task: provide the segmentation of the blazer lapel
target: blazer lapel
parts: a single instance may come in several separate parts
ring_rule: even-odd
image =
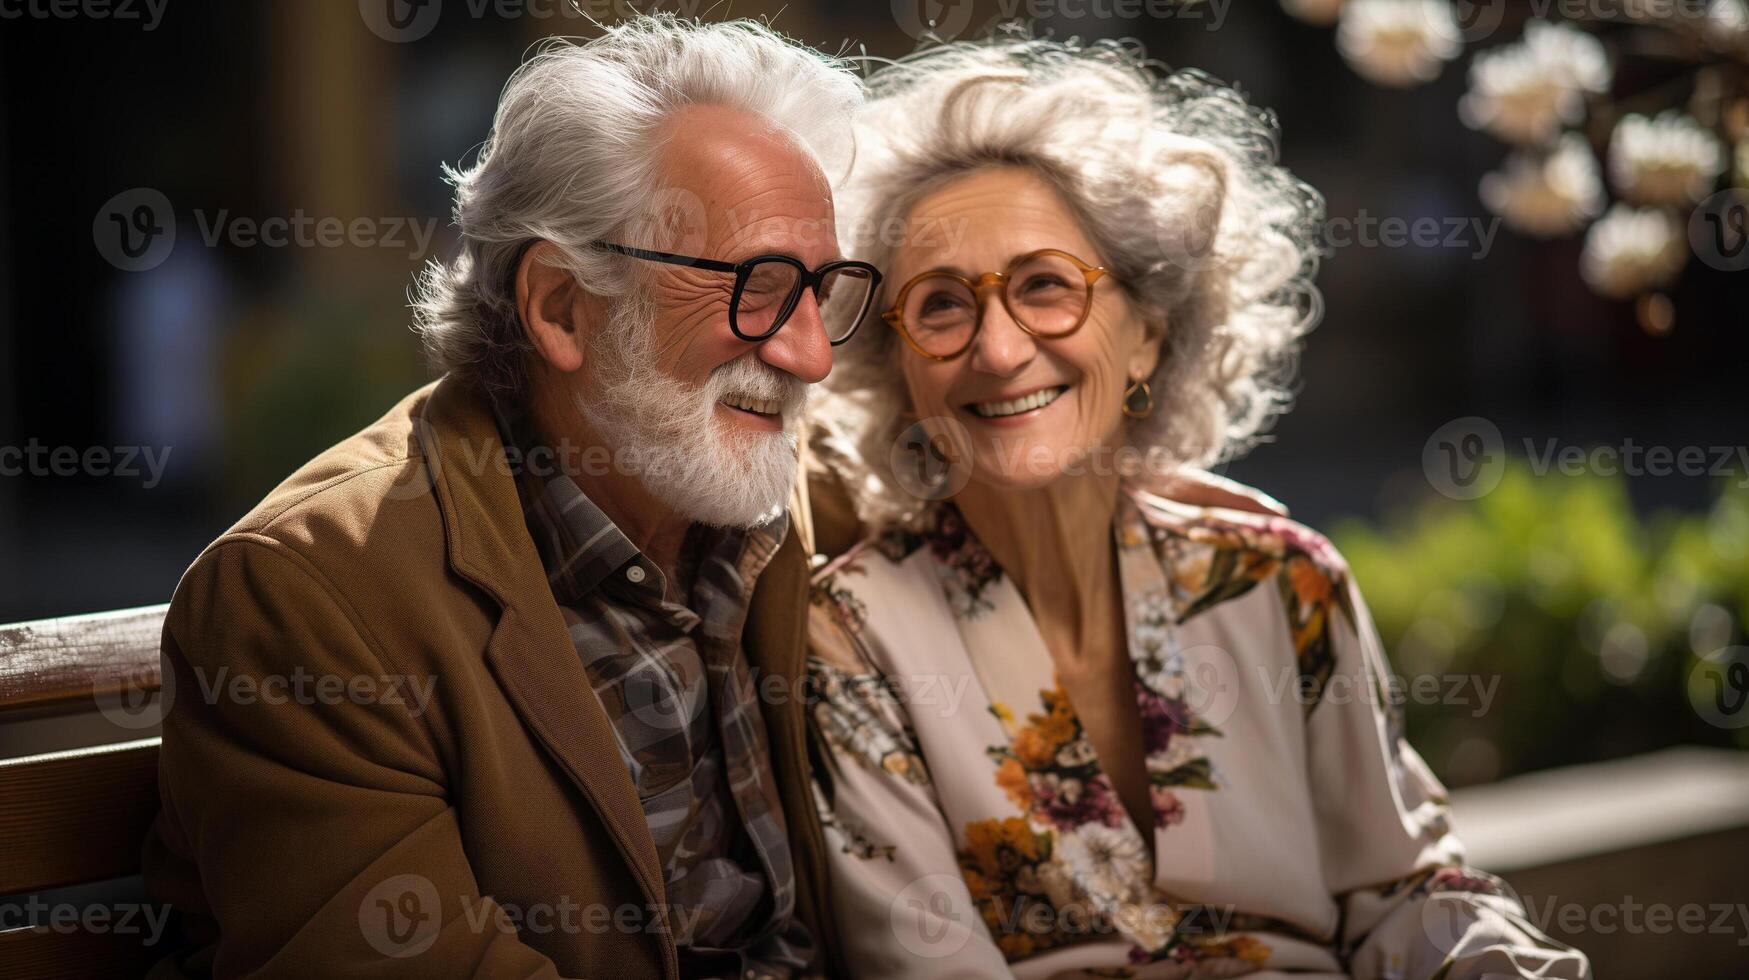
[[[458,574],[484,589],[503,609],[485,655],[516,712],[566,774],[574,781],[610,830],[652,905],[661,905],[665,889],[657,851],[628,769],[614,747],[617,738],[573,647],[524,521],[520,500],[504,460],[502,442],[488,404],[448,376],[435,385],[418,422],[417,433],[444,519],[450,564]]]
[[[774,675],[785,680],[776,697],[760,696],[772,761],[782,803],[796,881],[796,912],[810,927],[822,958],[814,964],[831,976],[849,975],[836,939],[836,927],[827,889],[826,845],[811,786],[806,727],[806,697],[801,685],[806,651],[808,569],[804,550],[792,523],[792,530],[757,581],[743,635],[743,649],[756,680],[755,690],[767,691],[763,678]]]

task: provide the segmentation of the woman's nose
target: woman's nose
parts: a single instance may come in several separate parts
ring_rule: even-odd
[[[970,354],[974,369],[999,376],[1011,376],[1025,366],[1037,353],[1037,340],[1016,322],[998,296],[990,295],[981,312],[982,323]]]

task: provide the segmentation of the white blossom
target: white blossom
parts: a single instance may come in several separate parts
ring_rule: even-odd
[[[1461,34],[1450,0],[1349,0],[1341,6],[1336,42],[1340,52],[1357,73],[1378,84],[1397,87],[1409,87],[1430,81],[1438,75],[1444,62],[1454,59],[1462,50]]]
[[[1717,135],[1680,110],[1668,110],[1652,118],[1637,114],[1626,115],[1615,125],[1609,148],[1610,180],[1623,197],[1638,204],[1690,205],[1704,198],[1726,165],[1724,148]]]
[[[1477,54],[1469,71],[1470,88],[1459,104],[1460,117],[1472,128],[1483,129],[1510,143],[1529,144],[1544,142],[1557,134],[1560,129],[1583,118],[1586,94],[1607,92],[1611,74],[1604,49],[1594,36],[1568,25],[1532,20],[1520,41]]]
[[[1514,151],[1500,169],[1483,176],[1479,190],[1481,201],[1516,231],[1540,237],[1554,237],[1575,231],[1602,210],[1604,196],[1600,168],[1586,140],[1575,132],[1564,135],[1552,152]]]
[[[1318,26],[1328,26],[1335,23],[1345,0],[1281,0],[1281,5],[1286,12],[1299,19]]]
[[[1715,0],[1708,6],[1706,29],[1709,34],[1719,40],[1732,41],[1749,32],[1749,6],[1742,0]]]
[[[1652,208],[1639,209],[1618,203],[1601,219],[1592,225],[1587,235],[1580,264],[1583,277],[1598,293],[1613,298],[1624,299],[1665,286],[1674,280],[1688,257],[1679,222],[1668,211]]]
[[[1096,823],[1086,823],[1061,836],[1057,845],[1057,852],[1072,876],[1097,894],[1126,898],[1136,887],[1136,883],[1146,881],[1149,855],[1142,838],[1128,827],[1113,828]]]

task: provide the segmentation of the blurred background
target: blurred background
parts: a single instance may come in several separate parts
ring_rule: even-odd
[[[1299,403],[1264,445],[1225,471],[1284,500],[1298,518],[1332,534],[1353,565],[1403,680],[1410,737],[1457,795],[1477,864],[1506,872],[1542,928],[1595,952],[1599,976],[1749,976],[1749,740],[1749,406],[1743,369],[1749,352],[1749,202],[1728,190],[1744,182],[1749,95],[1742,0],[1576,2],[1007,0],[740,3],[657,7],[705,17],[761,17],[823,49],[892,57],[912,50],[925,29],[965,37],[1010,14],[1059,35],[1140,39],[1156,59],[1228,79],[1280,116],[1282,160],[1329,199],[1326,314],[1303,354]],[[269,0],[233,3],[115,1],[0,6],[0,448],[0,623],[161,603],[199,550],[301,462],[377,417],[428,375],[409,325],[407,289],[421,264],[454,250],[441,163],[468,160],[487,132],[499,89],[532,44],[549,35],[591,35],[629,7],[553,0]],[[1553,122],[1528,109],[1509,61],[1541,55]],[[1729,911],[1659,930],[1634,905]],[[1534,35],[1558,23],[1583,38]]]

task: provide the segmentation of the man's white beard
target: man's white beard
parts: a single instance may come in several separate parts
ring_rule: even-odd
[[[805,382],[764,364],[753,350],[717,368],[702,386],[689,385],[661,373],[655,366],[654,308],[647,298],[634,294],[621,302],[609,329],[594,331],[589,344],[589,370],[594,396],[576,395],[578,408],[615,455],[615,465],[626,462],[650,494],[693,522],[722,527],[753,527],[774,519],[786,504],[796,476],[799,421],[808,394]],[[726,433],[717,416],[720,399],[732,392],[781,403],[783,426],[778,432]]]

